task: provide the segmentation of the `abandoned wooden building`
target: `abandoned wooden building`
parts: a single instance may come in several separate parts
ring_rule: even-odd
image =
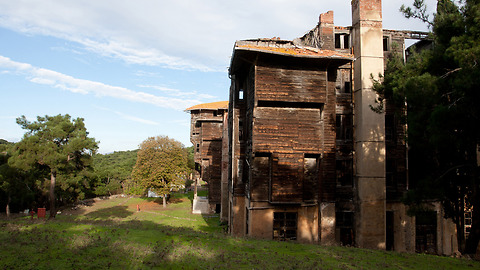
[[[405,54],[405,39],[424,40],[428,34],[421,32],[382,29],[381,0],[352,0],[352,26],[344,27],[334,26],[333,10],[320,15],[318,25],[303,36],[291,41],[277,38],[242,40],[235,43],[229,70],[231,84],[228,102],[201,104],[187,109],[191,114],[191,140],[195,148],[195,161],[200,177],[209,183],[209,198],[212,211],[220,212],[221,220],[227,222],[230,235],[318,243],[324,245],[351,245],[367,248],[414,252],[426,252],[450,255],[457,250],[455,226],[452,221],[444,219],[440,202],[429,202],[424,205],[431,210],[428,215],[418,218],[406,215],[408,208],[400,200],[414,180],[408,178],[408,155],[405,140],[406,128],[387,101],[385,113],[374,112],[371,108],[377,96],[372,87],[372,75],[376,77],[384,71],[386,59],[394,52]]]
[[[341,244],[369,248],[402,251],[425,251],[442,254],[452,254],[457,249],[454,222],[444,219],[440,203],[429,203],[431,217],[416,218],[407,215],[407,207],[400,200],[409,186],[406,144],[404,140],[405,128],[387,105],[386,113],[375,113],[370,106],[375,104],[376,93],[372,89],[372,74],[376,77],[384,71],[385,59],[395,50],[403,54],[405,50],[405,39],[423,39],[427,33],[382,29],[381,0],[353,0],[352,5],[352,27],[335,27],[332,11],[320,15],[318,25],[304,36],[292,41],[277,38],[244,40],[235,43],[229,71],[231,82],[228,113],[227,138],[228,165],[223,172],[228,180],[228,200],[222,201],[222,209],[228,209],[228,228],[231,235],[284,240],[293,240],[331,245]]]
[[[194,147],[195,179],[205,181],[208,185],[208,200],[210,208],[213,212],[220,212],[221,200],[221,174],[222,170],[221,166],[222,154],[223,125],[226,118],[226,113],[228,106],[228,101],[200,104],[186,109],[191,115],[191,131],[190,138]]]

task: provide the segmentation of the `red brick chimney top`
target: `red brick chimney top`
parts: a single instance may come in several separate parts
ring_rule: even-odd
[[[334,24],[334,12],[332,11],[328,11],[328,12],[320,14],[319,19],[319,23],[322,24]]]

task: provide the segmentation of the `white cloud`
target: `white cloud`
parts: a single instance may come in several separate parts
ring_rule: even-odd
[[[180,111],[194,104],[202,103],[199,100],[179,98],[173,98],[155,95],[143,92],[137,92],[127,88],[109,85],[99,82],[75,78],[55,71],[35,67],[29,64],[17,62],[0,55],[0,68],[8,69],[12,70],[16,73],[26,76],[27,79],[34,83],[49,85],[58,88],[75,93],[86,94],[92,94],[98,97],[109,97],[136,102],[154,105],[159,107],[175,109]]]
[[[129,63],[178,69],[209,71],[223,71],[228,64],[234,41],[238,39],[278,36],[289,40],[302,35],[317,24],[319,14],[334,9],[336,25],[351,25],[351,13],[350,0],[338,1],[314,0],[245,0],[240,2],[225,0],[206,0],[202,1],[188,0],[165,1],[145,0],[130,1],[110,0],[93,0],[71,1],[47,0],[38,1],[30,0],[0,1],[0,26],[27,34],[51,36],[80,44],[84,50],[94,52],[102,56],[117,58]],[[398,29],[405,27],[412,30],[426,30],[425,25],[414,20],[405,20],[398,10],[402,3],[411,5],[414,0],[401,0],[397,1],[383,1],[384,27]],[[436,0],[427,0],[430,10],[434,10]]]

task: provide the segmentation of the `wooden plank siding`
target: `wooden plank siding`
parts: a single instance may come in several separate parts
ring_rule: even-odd
[[[268,199],[271,203],[290,203],[297,204],[316,200],[321,197],[329,198],[334,196],[335,188],[335,86],[336,73],[329,79],[326,68],[321,65],[293,65],[285,66],[273,63],[265,63],[259,62],[255,69],[254,103],[249,105],[253,105],[251,135],[251,147],[252,155],[258,155],[251,157],[251,177],[249,185],[250,199],[254,201],[264,201]],[[329,196],[320,195],[326,190],[333,194]]]
[[[225,109],[220,109],[216,110],[212,109],[203,109],[201,110],[191,110],[191,141],[194,146],[194,160],[196,164],[196,176],[208,183],[208,199],[210,204],[221,204],[221,168],[222,146],[223,124],[223,114]]]
[[[300,66],[270,66],[266,64],[261,64],[256,67],[256,79],[255,92],[257,100],[294,102],[307,102],[324,103],[326,99],[326,71],[318,68],[313,69]]]

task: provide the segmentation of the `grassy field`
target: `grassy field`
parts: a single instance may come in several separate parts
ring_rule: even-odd
[[[315,245],[236,238],[226,236],[217,216],[194,215],[190,213],[191,201],[191,193],[173,195],[167,208],[163,208],[160,201],[138,198],[122,197],[93,201],[87,205],[73,209],[64,210],[55,220],[32,220],[28,217],[21,217],[11,220],[0,219],[0,269],[148,269],[152,268],[171,269],[480,269],[480,262],[469,260],[419,254],[410,254],[340,247],[324,247]]]

